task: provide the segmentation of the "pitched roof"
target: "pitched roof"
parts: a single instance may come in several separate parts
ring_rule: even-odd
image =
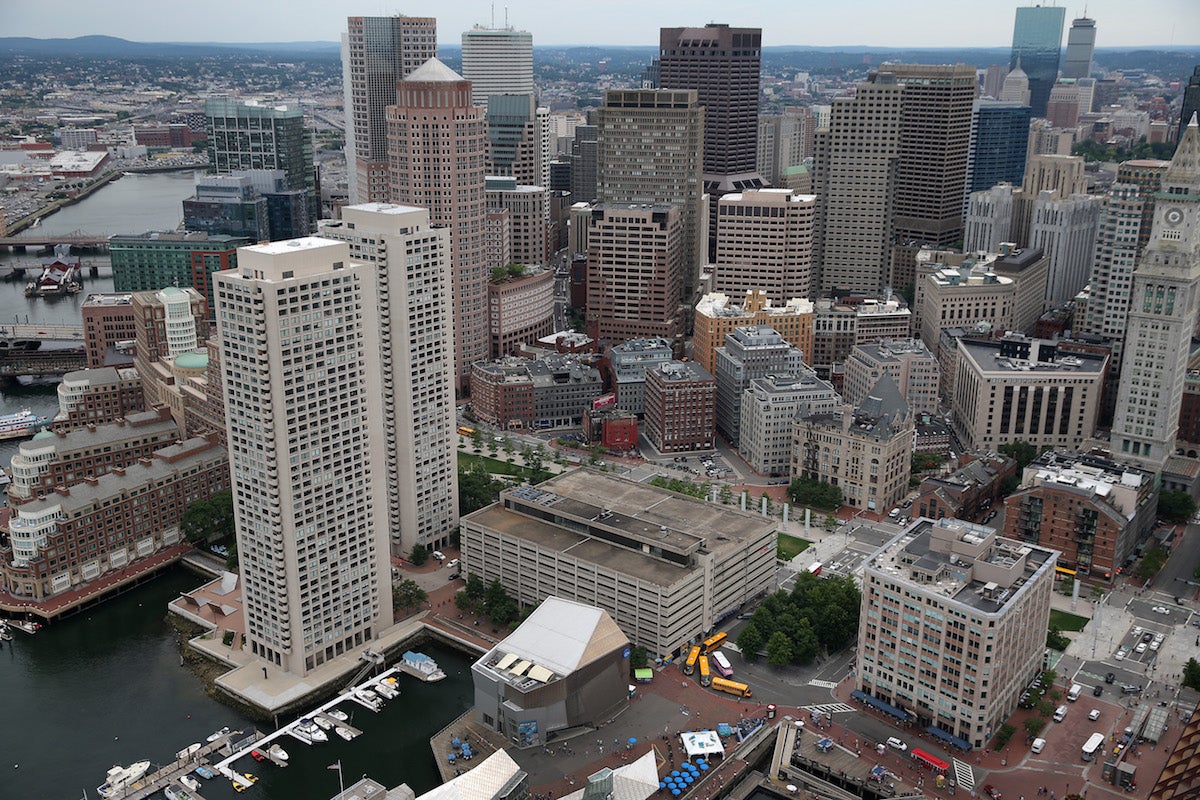
[[[885,372],[881,374],[875,384],[869,391],[867,397],[861,401],[857,410],[861,414],[878,419],[886,415],[893,420],[905,417],[908,413],[908,406],[890,374]]]
[[[407,82],[457,82],[464,81],[463,77],[436,58],[431,58],[403,79]]]
[[[1164,187],[1168,184],[1188,184],[1195,185],[1200,184],[1200,126],[1197,121],[1197,117],[1194,113],[1186,126],[1169,166],[1165,171],[1162,178],[1162,183]]]
[[[608,653],[629,640],[604,609],[556,597],[550,596],[511,634],[497,646],[498,650],[516,654],[559,675],[566,675]]]

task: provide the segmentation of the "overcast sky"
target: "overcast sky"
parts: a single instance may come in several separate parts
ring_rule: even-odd
[[[710,21],[764,28],[764,45],[975,46],[1008,46],[1011,42],[1014,8],[1025,3],[997,0],[508,0],[494,3],[496,25],[503,25],[506,7],[510,25],[533,32],[535,45],[591,44],[602,45],[656,45],[659,27],[703,24]],[[103,34],[139,41],[337,41],[345,27],[346,16],[436,15],[441,43],[458,43],[460,34],[476,23],[489,24],[493,5],[485,0],[413,0],[400,4],[378,0],[167,0],[0,0],[0,36],[63,37]],[[1097,21],[1097,46],[1200,45],[1200,0],[1086,0],[1087,14]],[[1084,0],[1067,4],[1067,23],[1084,12]]]

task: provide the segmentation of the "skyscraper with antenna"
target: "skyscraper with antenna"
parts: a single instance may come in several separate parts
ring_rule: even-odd
[[[503,27],[495,27],[495,8],[493,3],[491,21],[488,27],[477,25],[462,34],[462,76],[472,83],[472,104],[481,108],[487,108],[489,97],[500,94],[534,94],[533,75],[532,33],[514,29],[508,22],[507,7]]]

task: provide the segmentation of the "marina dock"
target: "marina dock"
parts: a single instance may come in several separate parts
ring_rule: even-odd
[[[158,793],[169,786],[178,784],[179,778],[192,773],[195,767],[206,762],[208,757],[223,750],[232,750],[231,741],[232,737],[240,733],[235,731],[224,735],[212,742],[205,743],[201,748],[184,759],[179,759],[138,781],[130,791],[124,796],[124,800],[143,800]],[[197,800],[203,800],[198,793],[188,791]],[[260,736],[256,730],[252,736]]]

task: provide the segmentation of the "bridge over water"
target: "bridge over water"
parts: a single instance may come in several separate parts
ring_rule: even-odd
[[[107,250],[110,234],[85,232],[81,230],[77,230],[64,234],[43,233],[39,228],[32,228],[15,235],[0,237],[0,246],[9,247],[42,248],[50,248],[59,244],[65,244],[84,249]]]
[[[24,324],[14,323],[0,323],[0,339],[16,339],[54,341],[75,341],[83,339],[84,330],[82,325],[64,324]]]

